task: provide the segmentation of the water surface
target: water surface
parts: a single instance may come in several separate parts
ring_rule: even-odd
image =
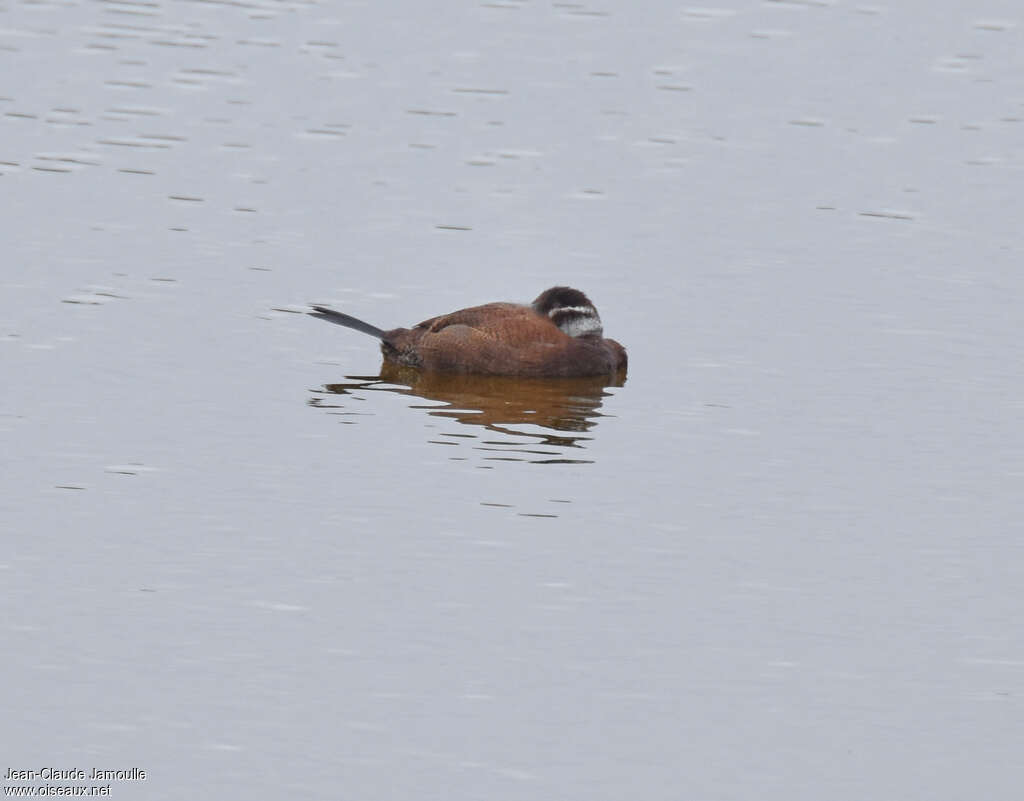
[[[192,797],[710,799],[1016,798],[1020,785],[1022,514],[1020,191],[1024,32],[1018,4],[782,2],[620,5],[502,2],[440,8],[436,4],[76,2],[0,6],[0,182],[3,489],[0,505],[5,704],[0,743],[8,768],[146,769],[146,781],[113,783],[112,798]],[[554,283],[583,288],[631,359],[625,384],[481,382],[382,373],[375,342],[302,314],[319,301],[387,328],[491,300],[527,301]]]

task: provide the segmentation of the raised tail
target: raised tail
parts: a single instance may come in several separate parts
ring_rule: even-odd
[[[385,335],[384,331],[370,324],[346,314],[341,313],[325,307],[313,305],[314,312],[308,312],[312,316],[346,327],[368,334],[379,339],[383,340]]]

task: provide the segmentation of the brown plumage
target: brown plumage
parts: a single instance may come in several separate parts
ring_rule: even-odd
[[[565,287],[555,287],[543,293],[529,306],[510,303],[493,303],[461,310],[426,320],[413,327],[384,331],[362,321],[324,307],[314,306],[314,316],[379,337],[385,362],[437,372],[534,377],[570,377],[612,375],[627,369],[626,350],[614,340],[604,339],[600,319],[594,306],[581,291]]]

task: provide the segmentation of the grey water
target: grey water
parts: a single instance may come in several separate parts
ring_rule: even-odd
[[[786,1],[385,3],[0,0],[0,466],[0,681],[5,691],[0,736],[4,788],[109,786],[111,798],[587,799],[1016,799],[1024,782],[1024,546],[1023,269],[1024,20],[1019,3]],[[489,300],[528,301],[555,283],[584,289],[631,358],[626,382],[470,382],[387,373],[373,339],[305,316],[309,302],[325,303],[386,329]],[[146,772],[97,781],[46,779],[41,769]]]

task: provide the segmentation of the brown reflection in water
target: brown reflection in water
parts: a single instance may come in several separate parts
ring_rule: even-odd
[[[599,411],[610,387],[623,386],[626,376],[606,377],[529,379],[510,377],[489,377],[428,373],[384,363],[380,376],[348,376],[346,382],[325,385],[309,402],[313,407],[347,409],[342,414],[360,415],[367,412],[348,409],[348,404],[336,401],[333,396],[357,396],[359,392],[382,391],[443,402],[444,406],[423,406],[412,404],[410,408],[425,410],[429,416],[450,419],[467,426],[478,426],[504,437],[500,439],[482,439],[474,448],[492,453],[485,459],[556,464],[584,464],[593,460],[571,457],[563,451],[583,448],[586,441],[593,439],[593,430],[603,413]],[[476,438],[478,434],[449,432],[429,441],[436,444],[454,445],[462,438]],[[539,431],[523,431],[508,427],[518,425],[536,426]]]

